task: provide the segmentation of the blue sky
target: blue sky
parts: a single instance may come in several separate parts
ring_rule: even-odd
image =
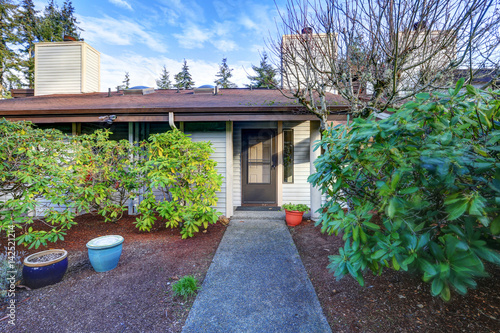
[[[249,82],[246,73],[253,74],[251,64],[259,65],[261,51],[266,50],[266,42],[270,36],[275,37],[276,25],[278,14],[274,1],[270,0],[155,0],[151,1],[131,0],[72,0],[80,25],[84,30],[81,34],[85,41],[101,53],[101,91],[114,88],[123,81],[126,70],[130,73],[131,85],[140,85],[155,86],[155,79],[159,78],[162,66],[165,65],[173,82],[173,76],[181,70],[182,62],[186,59],[196,86],[204,84],[213,84],[218,67],[223,57],[227,58],[228,65],[234,69],[232,81],[240,87]],[[45,8],[47,1],[35,1],[38,10]],[[62,7],[63,0],[56,1]],[[278,4],[283,4],[284,0],[279,0]]]

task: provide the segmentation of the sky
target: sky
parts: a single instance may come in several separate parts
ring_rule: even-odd
[[[271,37],[276,38],[276,22],[279,18],[274,0],[149,0],[72,0],[76,15],[82,29],[81,36],[91,46],[101,53],[101,91],[106,91],[110,88],[114,89],[124,81],[125,72],[129,72],[131,86],[141,85],[156,87],[155,80],[159,78],[164,65],[169,72],[171,81],[176,73],[180,72],[182,64],[185,58],[196,86],[214,83],[222,58],[227,58],[228,66],[233,69],[231,81],[242,87],[249,82],[247,75],[254,74],[251,65],[259,65],[262,52],[271,53],[266,45]],[[43,10],[48,1],[34,1],[37,10]],[[277,0],[278,5],[282,6],[285,0]],[[64,0],[57,0],[58,5],[62,6]]]

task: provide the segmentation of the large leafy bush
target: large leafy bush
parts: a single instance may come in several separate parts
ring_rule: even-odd
[[[34,129],[29,123],[16,123],[0,120],[0,230],[7,230],[10,225],[14,225],[18,229],[24,229],[22,235],[18,236],[19,243],[30,244],[38,248],[41,244],[45,245],[47,241],[54,242],[60,239],[64,239],[65,231],[74,224],[75,211],[67,199],[69,191],[67,184],[72,182],[73,174],[70,165],[73,156],[72,152],[78,150],[67,141],[59,131]],[[35,230],[30,226],[37,217],[44,215],[43,221],[51,230]]]
[[[116,141],[108,139],[111,132],[99,130],[89,135],[83,135],[75,139],[79,142],[79,150],[75,153],[74,167],[76,172],[72,185],[73,201],[80,210],[95,212],[104,217],[106,222],[119,220],[127,208],[128,200],[134,197],[137,190],[140,186],[137,177],[137,158],[138,148],[126,140]]]
[[[217,221],[217,214],[210,206],[217,203],[215,192],[220,189],[221,179],[215,169],[216,162],[208,158],[213,151],[208,143],[194,143],[178,130],[153,136],[150,141],[134,145],[125,140],[117,142],[109,139],[109,131],[97,131],[91,135],[67,136],[56,130],[46,130],[36,129],[29,123],[0,120],[0,231],[7,231],[10,225],[16,227],[17,243],[36,247],[64,239],[67,230],[76,224],[75,217],[79,214],[87,212],[101,214],[106,221],[116,221],[124,214],[129,200],[139,195],[145,201],[138,206],[143,215],[138,218],[137,225],[142,230],[149,230],[158,215],[166,219],[167,226],[180,227],[183,238],[190,237],[202,227]],[[47,225],[41,228],[34,227],[35,220],[39,222],[36,226]]]
[[[384,267],[413,271],[423,275],[423,280],[431,284],[431,293],[449,301],[451,288],[462,294],[476,286],[475,278],[486,275],[483,260],[500,264],[500,254],[490,247],[500,230],[500,109],[499,92],[483,92],[468,86],[463,94],[463,79],[446,94],[418,94],[416,100],[407,103],[386,120],[356,118],[351,124],[329,129],[316,149],[323,148],[325,153],[314,163],[318,171],[308,179],[330,197],[321,210],[322,214],[318,224],[322,225],[323,232],[341,234],[345,243],[339,254],[330,257],[330,268],[338,279],[349,273],[363,285],[363,272],[368,269],[380,275]]]
[[[183,238],[192,237],[195,232],[199,232],[200,227],[207,228],[208,224],[217,222],[217,212],[212,208],[217,202],[216,191],[220,190],[222,176],[217,174],[215,161],[209,158],[213,150],[209,142],[194,142],[186,135],[178,130],[174,130],[164,133],[152,135],[144,146],[146,153],[143,163],[139,170],[145,179],[141,202],[137,210],[142,214],[137,220],[137,227],[141,230],[150,230],[159,215],[163,219],[167,227],[179,227]]]

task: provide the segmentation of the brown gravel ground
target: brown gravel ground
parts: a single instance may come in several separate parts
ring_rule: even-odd
[[[289,229],[291,233],[333,332],[496,332],[500,332],[500,266],[487,266],[491,277],[480,279],[476,290],[470,290],[466,296],[452,294],[452,300],[447,303],[430,295],[430,287],[418,278],[407,273],[387,270],[380,276],[374,276],[370,273],[365,274],[365,287],[361,287],[355,280],[347,276],[337,282],[326,267],[329,263],[328,255],[338,254],[338,248],[343,244],[340,237],[323,235],[309,220],[300,225]]]
[[[201,283],[206,273],[225,230],[224,226],[219,223],[209,226],[207,233],[201,233],[190,239],[182,240],[178,231],[159,227],[148,233],[138,231],[133,224],[134,218],[126,216],[116,223],[104,223],[97,216],[85,215],[78,218],[78,225],[71,229],[64,242],[53,244],[49,247],[28,251],[31,253],[51,248],[65,248],[69,253],[69,268],[61,283],[30,291],[20,289],[16,295],[16,326],[9,325],[7,320],[0,321],[0,332],[162,332],[180,332],[194,300],[194,296],[187,300],[173,295],[171,284],[186,275],[194,275]],[[100,273],[95,272],[89,262],[85,244],[92,238],[110,234],[118,234],[126,238],[118,267],[111,271]],[[0,304],[0,319],[6,315],[6,306]],[[0,239],[1,249],[6,240]]]

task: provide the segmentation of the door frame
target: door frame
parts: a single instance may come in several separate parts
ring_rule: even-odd
[[[278,145],[278,132],[276,128],[247,129],[243,128],[241,134],[241,162],[240,169],[242,177],[241,180],[241,206],[278,206]],[[248,141],[248,134],[261,132],[262,131],[271,132],[272,136],[271,143],[271,164],[272,164],[270,188],[274,193],[274,201],[264,201],[258,202],[247,200],[245,203],[245,188],[248,188],[248,151],[247,147]]]

